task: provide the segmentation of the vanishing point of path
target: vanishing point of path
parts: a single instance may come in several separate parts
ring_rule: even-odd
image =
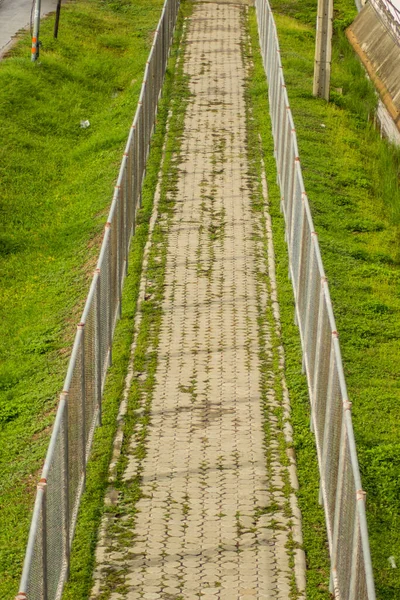
[[[288,410],[282,371],[282,350],[271,331],[279,332],[273,282],[268,277],[274,269],[266,249],[269,241],[264,211],[254,210],[254,194],[262,194],[262,188],[251,176],[247,157],[246,60],[246,7],[232,4],[199,3],[188,20],[182,66],[191,92],[187,106],[176,187],[171,193],[175,205],[169,216],[155,214],[155,223],[166,232],[167,244],[160,327],[156,340],[157,359],[144,457],[137,450],[143,425],[139,422],[130,440],[122,478],[128,491],[123,495],[111,492],[106,501],[114,508],[104,520],[98,548],[93,598],[188,600],[197,598],[240,599],[286,599],[303,597],[297,588],[304,586],[304,574],[295,541],[299,541],[299,515],[293,491],[294,463],[285,454],[289,425],[284,425]],[[134,511],[128,509],[130,485],[135,486],[139,479],[142,493]],[[144,300],[152,296],[154,283],[144,271]],[[147,379],[145,369],[130,378]],[[278,354],[280,366],[276,367],[274,352]]]

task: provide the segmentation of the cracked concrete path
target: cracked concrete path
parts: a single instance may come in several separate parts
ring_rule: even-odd
[[[140,475],[143,494],[136,506],[132,544],[127,548],[104,529],[98,550],[93,598],[189,600],[197,598],[240,599],[297,599],[296,582],[302,581],[293,549],[293,521],[298,511],[290,485],[290,469],[281,462],[279,414],[270,326],[263,318],[271,298],[265,249],[265,223],[262,212],[257,214],[252,205],[254,189],[247,160],[246,106],[244,93],[246,82],[244,8],[233,4],[197,4],[189,21],[185,47],[184,69],[189,78],[191,96],[186,113],[174,210],[168,226],[168,246],[158,356],[145,458],[138,458],[133,437],[123,480],[128,483]],[[112,574],[119,573],[118,585],[112,593]]]

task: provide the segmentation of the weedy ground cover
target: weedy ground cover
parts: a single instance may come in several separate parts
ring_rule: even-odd
[[[317,5],[307,0],[274,0],[272,4],[278,29],[284,73],[298,138],[303,173],[330,287],[340,338],[350,398],[353,402],[353,416],[363,484],[367,492],[367,513],[374,570],[378,597],[385,600],[400,597],[400,578],[387,559],[392,556],[400,560],[400,452],[400,379],[400,309],[399,286],[400,282],[399,229],[400,200],[399,181],[400,151],[380,138],[372,122],[376,103],[374,91],[345,37],[344,29],[357,14],[351,0],[335,3],[335,25],[330,104],[312,97],[312,88],[316,11]],[[287,377],[291,393],[300,484],[299,502],[303,514],[305,545],[309,570],[307,592],[308,598],[327,598],[328,568],[323,520],[316,501],[318,485],[312,439],[309,432],[308,403],[304,381],[300,373],[300,354],[294,333],[291,291],[288,281],[282,217],[279,212],[279,197],[269,174],[276,247],[284,340],[287,359]],[[255,114],[262,134],[266,162],[270,160],[270,145],[267,119],[263,118],[262,96],[265,92],[259,71],[253,79],[251,90],[256,107]],[[256,34],[254,14],[251,18],[253,38]]]
[[[24,36],[7,59],[0,63],[0,205],[0,283],[2,332],[0,345],[0,598],[10,598],[17,591],[37,479],[44,457],[73,338],[99,248],[103,228],[129,127],[136,107],[145,64],[162,5],[161,0],[79,0],[64,7],[58,42],[52,39],[53,18],[46,19],[42,25],[40,64],[31,65],[29,35]],[[145,209],[133,253],[132,272],[138,271],[148,215]],[[90,128],[80,127],[81,120],[90,120]],[[131,284],[135,290],[137,278]]]

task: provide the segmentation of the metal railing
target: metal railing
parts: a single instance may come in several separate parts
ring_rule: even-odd
[[[113,334],[121,309],[121,297],[123,282],[127,272],[130,241],[135,231],[136,210],[141,204],[141,191],[149,149],[179,5],[179,0],[166,0],[154,38],[146,67],[138,105],[125,150],[105,230],[99,258],[76,336],[44,466],[37,491],[19,593],[16,600],[60,600],[69,570],[70,552],[81,496],[84,489],[86,467],[96,425],[101,423],[101,400],[108,367],[111,363]]]
[[[311,425],[315,435],[320,474],[320,497],[325,513],[331,562],[331,574],[330,587],[336,598],[343,600],[376,600],[365,511],[365,494],[362,489],[351,416],[351,405],[348,398],[337,331],[327,282],[303,180],[294,124],[284,80],[276,27],[268,0],[256,0],[259,35],[264,67],[269,84],[269,100],[282,209],[286,225],[286,239],[289,253],[290,275],[294,291],[296,321],[299,327],[303,352],[303,365],[307,377],[311,406]]]

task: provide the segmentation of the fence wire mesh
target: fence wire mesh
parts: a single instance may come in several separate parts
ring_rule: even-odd
[[[69,571],[70,551],[81,497],[85,483],[86,466],[96,424],[101,424],[101,401],[107,370],[112,360],[112,342],[115,326],[120,315],[122,287],[127,270],[130,241],[135,232],[136,212],[141,205],[141,190],[162,87],[179,6],[179,0],[166,0],[164,4],[147,63],[139,101],[125,150],[106,226],[97,266],[76,336],[45,462],[37,492],[19,592],[16,600],[60,600]]]
[[[337,332],[328,288],[302,176],[295,130],[284,80],[276,28],[268,0],[255,0],[262,57],[269,86],[269,100],[278,177],[282,197],[281,204],[285,219],[291,278],[296,305],[295,314],[301,337],[304,369],[307,377],[311,406],[311,424],[315,434],[320,473],[320,501],[324,504],[331,561],[331,591],[339,600],[375,600],[375,593],[365,513],[365,495],[362,490],[351,417],[351,406],[348,399]]]

